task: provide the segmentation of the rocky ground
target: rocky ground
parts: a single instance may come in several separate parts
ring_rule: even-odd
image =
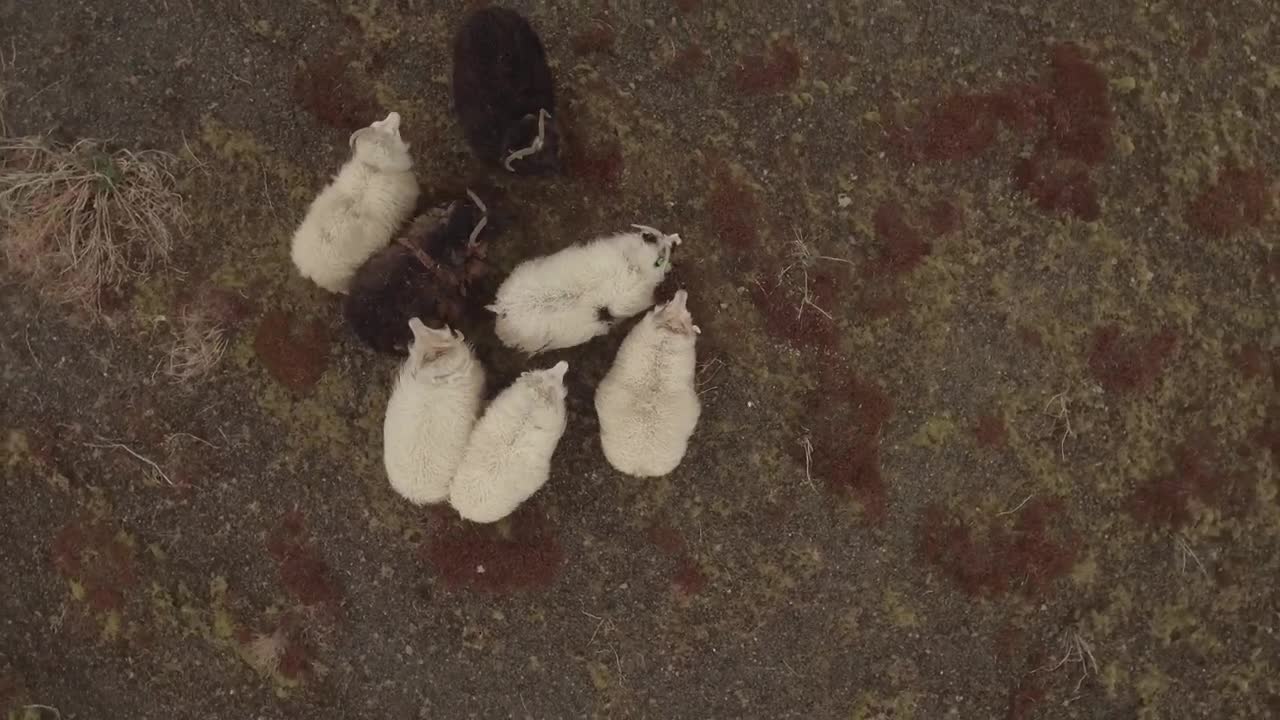
[[[0,2],[9,133],[98,138],[176,153],[191,226],[171,264],[108,298],[103,318],[46,301],[9,268],[0,279],[0,710],[10,718],[1010,718],[1260,718],[1280,716],[1280,324],[1277,178],[1280,174],[1280,10],[1271,2],[737,2],[707,0],[515,3],[541,31],[556,70],[567,141],[565,176],[541,181],[510,177],[473,159],[449,110],[449,40],[467,6],[418,0],[88,0],[61,2]],[[393,109],[401,113],[426,193],[479,188],[503,219],[490,253],[498,277],[521,259],[639,221],[683,236],[669,290],[687,287],[698,324],[702,419],[684,463],[668,478],[640,481],[613,472],[600,452],[591,396],[623,332],[533,362],[570,361],[570,421],[547,486],[508,521],[483,528],[399,500],[382,475],[379,432],[395,360],[368,352],[344,328],[338,302],[293,272],[287,242],[308,202],[347,155],[347,133]],[[177,318],[189,307],[215,308],[231,340],[213,373],[181,382],[164,372]],[[469,329],[497,390],[528,365],[479,322]]]

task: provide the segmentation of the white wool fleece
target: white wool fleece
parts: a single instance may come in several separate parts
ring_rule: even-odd
[[[356,270],[372,255],[387,244],[415,207],[419,189],[411,168],[408,146],[399,135],[400,116],[393,112],[385,119],[353,133],[349,140],[354,152],[334,179],[314,200],[292,240],[291,258],[301,274],[330,292],[345,293]]]
[[[503,343],[531,354],[577,345],[608,332],[612,323],[600,316],[603,309],[615,319],[630,317],[653,305],[653,293],[670,268],[672,248],[681,241],[678,234],[666,235],[651,228],[636,226],[639,231],[609,236],[571,246],[553,254],[529,260],[516,267],[498,290],[496,300],[488,309],[496,313],[496,333]]]
[[[700,403],[695,386],[696,360],[695,346],[698,329],[686,307],[687,293],[681,289],[670,302],[650,311],[631,331],[620,346],[614,364],[597,388],[595,405],[600,425],[602,450],[610,464],[621,472],[638,477],[651,477],[669,474],[681,462],[700,415]]]
[[[545,484],[549,476],[551,459],[566,426],[564,374],[569,366],[563,361],[551,368],[523,373],[514,383],[495,398],[476,425],[452,484],[450,502],[463,518],[480,523],[494,522],[507,516]]]
[[[448,498],[450,483],[465,450],[479,412],[485,380],[483,367],[460,333],[450,331],[448,327],[438,330],[427,327],[416,317],[409,322],[414,337],[409,356],[402,366],[388,404],[384,424],[384,461],[389,480],[395,491],[415,504],[442,502]]]

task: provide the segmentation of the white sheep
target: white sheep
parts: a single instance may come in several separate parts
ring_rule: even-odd
[[[413,338],[408,359],[403,363],[387,407],[384,424],[384,462],[391,485],[401,495],[416,504],[443,502],[448,498],[450,483],[462,458],[479,412],[485,380],[484,369],[461,334],[446,327],[438,330],[427,327],[416,316],[408,322]]]
[[[373,254],[388,244],[392,236],[413,210],[419,193],[406,143],[399,136],[400,116],[393,111],[384,119],[353,133],[348,140],[353,154],[332,181],[314,200],[293,238],[291,256],[300,273],[331,292],[345,293],[356,270]]]
[[[700,404],[695,386],[695,339],[700,332],[687,309],[687,293],[680,289],[669,303],[654,308],[634,327],[621,344],[613,365],[596,390],[595,405],[600,425],[602,450],[610,464],[621,472],[638,477],[662,476],[674,470],[682,460],[700,415]]]
[[[496,314],[496,332],[502,343],[531,354],[577,345],[608,332],[615,320],[635,315],[653,305],[653,293],[670,268],[672,248],[682,241],[678,234],[666,235],[652,228],[636,225],[637,231],[608,236],[568,247],[553,254],[529,260],[516,267],[499,289],[495,302],[487,308]]]
[[[549,476],[551,458],[567,424],[564,377],[569,365],[562,361],[551,368],[526,372],[493,400],[475,427],[452,483],[449,501],[464,519],[482,523],[494,522],[507,516],[545,484]]]

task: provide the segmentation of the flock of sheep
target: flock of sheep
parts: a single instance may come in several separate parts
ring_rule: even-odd
[[[420,195],[398,114],[394,113],[350,135],[351,157],[312,204],[292,240],[292,258],[300,273],[330,292],[344,294],[344,313],[355,334],[376,350],[406,355],[387,406],[384,427],[384,462],[392,488],[415,504],[449,502],[464,519],[492,523],[510,514],[548,480],[552,455],[566,427],[566,362],[526,372],[482,409],[485,371],[472,349],[448,323],[457,318],[457,297],[465,296],[483,252],[479,237],[487,223],[487,208],[475,194],[409,221]],[[615,469],[639,477],[671,473],[683,457],[701,411],[694,381],[697,328],[688,310],[683,289],[667,302],[654,307],[654,292],[668,271],[679,236],[636,224],[632,231],[599,238],[521,263],[501,285],[489,310],[496,316],[495,331],[502,343],[530,354],[578,345],[608,332],[619,320],[650,310],[629,333],[595,395],[603,452]],[[453,102],[469,144],[479,156],[516,174],[531,175],[559,170],[559,137],[554,118],[554,84],[540,39],[525,19],[509,9],[490,7],[471,13],[454,40]]]

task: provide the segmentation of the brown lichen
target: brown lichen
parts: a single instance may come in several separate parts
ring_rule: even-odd
[[[330,341],[328,331],[319,319],[310,319],[300,331],[295,326],[294,318],[282,310],[272,309],[266,313],[258,327],[254,341],[254,352],[273,378],[295,392],[304,392],[311,389],[318,381],[326,368]]]
[[[1143,340],[1132,334],[1125,335],[1117,325],[1108,325],[1097,329],[1093,335],[1088,352],[1088,365],[1091,373],[1105,390],[1116,393],[1150,390],[1163,371],[1166,363],[1177,347],[1177,337],[1172,331],[1163,331]]]

